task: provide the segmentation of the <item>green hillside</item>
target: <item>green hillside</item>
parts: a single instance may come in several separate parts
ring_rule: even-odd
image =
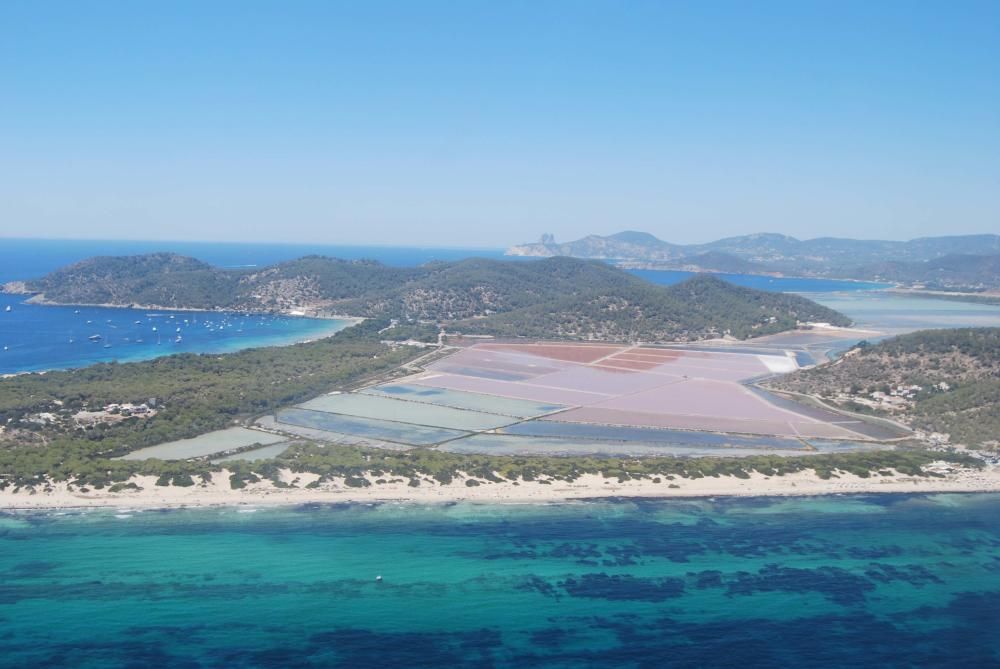
[[[974,445],[997,445],[1000,441],[1000,328],[970,328],[922,331],[896,337],[875,345],[856,348],[836,363],[782,377],[771,382],[770,387],[816,395],[850,409],[891,415],[921,430],[948,434],[953,442]]]

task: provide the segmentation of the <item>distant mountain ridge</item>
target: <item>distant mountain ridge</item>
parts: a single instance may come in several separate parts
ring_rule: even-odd
[[[312,255],[260,269],[220,269],[184,256],[160,253],[142,256],[90,258],[35,280],[5,285],[8,292],[34,293],[36,301],[70,304],[136,305],[183,308],[323,313],[394,319],[403,324],[438,324],[466,332],[520,336],[653,341],[702,338],[727,334],[742,338],[789,330],[804,322],[851,323],[844,315],[798,296],[740,288],[709,276],[699,276],[671,288],[654,285],[601,261],[556,257],[526,263],[477,258],[406,268],[386,266],[374,261],[349,261]]]
[[[995,269],[1000,258],[1000,235],[989,234],[919,238],[908,241],[864,240],[825,237],[805,240],[774,233],[763,233],[727,238],[704,244],[682,245],[669,243],[645,232],[625,231],[607,236],[591,235],[575,241],[558,244],[550,234],[537,243],[514,246],[507,250],[507,255],[540,257],[563,256],[611,260],[627,264],[702,271],[779,274],[871,280],[879,279],[907,283],[926,283],[932,287],[985,289],[1000,287],[1000,276]],[[969,261],[961,271],[951,272],[933,261],[964,257]]]

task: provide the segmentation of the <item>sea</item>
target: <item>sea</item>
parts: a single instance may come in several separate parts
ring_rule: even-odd
[[[27,304],[23,296],[0,294],[0,374],[75,368],[101,362],[129,362],[178,353],[225,353],[253,347],[281,345],[327,336],[350,324],[346,321],[228,313],[208,314],[94,307],[64,307]],[[503,258],[503,249],[374,246],[90,240],[0,239],[0,283],[34,278],[94,255],[129,255],[165,251],[191,256],[224,269],[260,267],[312,254],[349,259],[373,259],[392,266],[415,266],[435,261],[452,261],[470,257]],[[818,279],[799,279],[727,274],[718,276],[736,284],[765,290],[815,293],[868,291],[884,287],[880,284]],[[633,274],[658,284],[672,285],[692,276],[691,272],[635,270]]]
[[[412,667],[595,668],[729,667],[743,669],[787,667],[873,669],[925,667],[1000,667],[1000,494],[897,494],[816,498],[751,498],[648,501],[625,499],[542,506],[439,505],[318,505],[282,508],[219,508],[142,511],[127,509],[0,514],[0,667],[140,667]]]

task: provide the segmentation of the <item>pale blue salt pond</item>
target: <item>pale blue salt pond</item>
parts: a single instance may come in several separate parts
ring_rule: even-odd
[[[289,408],[278,411],[276,417],[279,424],[289,424],[376,439],[418,446],[432,445],[469,434],[463,431],[429,427],[391,421],[370,419],[298,408]]]
[[[685,456],[689,457],[710,456],[742,457],[756,455],[809,455],[817,452],[805,450],[805,445],[801,443],[799,450],[758,447],[631,441],[603,441],[599,440],[490,434],[479,434],[444,444],[437,449],[453,453],[507,455],[579,455],[602,456],[642,455],[647,456]]]
[[[503,433],[513,435],[610,442],[632,442],[712,447],[717,448],[760,448],[801,450],[805,447],[801,440],[773,437],[755,438],[705,432],[635,427],[628,427],[538,420],[522,423],[503,429]]]
[[[394,383],[381,385],[361,391],[366,394],[375,394],[403,398],[411,401],[521,418],[525,418],[547,414],[565,408],[561,405],[542,403],[471,392],[451,390],[413,384]]]

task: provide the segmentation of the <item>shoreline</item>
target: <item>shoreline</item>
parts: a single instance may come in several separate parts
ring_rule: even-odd
[[[38,306],[125,309],[149,311],[159,311],[193,313],[230,313],[248,316],[253,315],[265,315],[269,316],[280,315],[292,318],[307,318],[317,320],[345,320],[352,321],[356,324],[365,321],[364,317],[354,316],[329,312],[313,307],[305,307],[294,309],[262,310],[217,307],[213,308],[200,308],[142,304],[88,303],[64,303],[46,299],[43,293],[18,292],[4,291],[0,290],[0,293],[8,295],[29,296],[23,303]]]
[[[1000,493],[1000,465],[991,465],[982,470],[968,469],[953,470],[940,477],[913,477],[904,475],[860,477],[843,473],[837,478],[821,479],[812,471],[769,477],[756,472],[745,479],[728,476],[654,481],[645,479],[620,482],[593,474],[584,475],[575,481],[482,483],[470,488],[462,478],[447,484],[423,482],[417,487],[409,487],[406,482],[374,484],[366,488],[348,487],[341,478],[312,489],[304,487],[319,478],[314,474],[282,472],[283,483],[302,487],[280,488],[268,481],[248,485],[242,489],[230,489],[227,469],[214,473],[210,482],[187,487],[155,485],[156,477],[138,475],[130,480],[143,490],[114,493],[103,491],[82,492],[68,489],[65,483],[53,484],[51,492],[26,492],[0,491],[0,512],[51,509],[116,508],[153,509],[292,506],[307,504],[368,503],[395,503],[425,505],[459,503],[541,505],[589,500],[629,498],[642,499],[687,499],[715,497],[803,497],[858,494]]]
[[[119,364],[139,363],[192,352],[196,355],[226,355],[257,348],[270,348],[294,346],[300,344],[305,344],[333,337],[339,332],[362,322],[365,319],[351,319],[358,321],[317,336],[314,332],[311,336],[303,338],[290,338],[286,341],[272,342],[262,345],[252,345],[222,350],[188,351],[178,351],[155,355],[112,360]],[[84,369],[99,364],[104,364],[113,361],[94,361],[78,367],[59,367],[21,371],[5,373],[0,373],[0,379],[17,377],[22,375],[39,374],[43,375],[49,373],[74,371]],[[312,319],[315,320],[349,320],[330,318],[328,319]]]
[[[873,284],[879,287],[870,287],[872,291],[890,290],[899,285],[895,283],[868,279],[846,278],[827,276],[788,274],[781,272],[743,272],[703,268],[695,266],[680,267],[676,266],[666,267],[661,265],[657,266],[655,261],[648,261],[610,258],[593,258],[585,256],[568,256],[583,259],[595,259],[609,262],[623,270],[637,270],[683,272],[694,274],[701,273],[801,280],[830,281],[864,284]],[[504,254],[513,257],[556,257],[554,256],[520,256],[516,254]]]

